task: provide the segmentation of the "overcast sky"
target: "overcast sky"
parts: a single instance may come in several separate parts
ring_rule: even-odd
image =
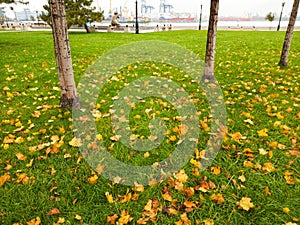
[[[294,0],[231,0],[220,0],[219,16],[244,16],[250,13],[250,14],[254,15],[258,13],[263,16],[270,12],[272,12],[278,15],[280,14],[282,3],[284,1],[286,2],[284,9],[283,15],[289,15],[291,10],[292,6]],[[167,4],[173,5],[173,11],[178,12],[189,12],[194,15],[199,14],[200,10],[200,5],[203,4],[203,15],[209,15],[210,0],[165,0]],[[47,3],[47,0],[29,0],[30,4],[29,7],[34,11],[43,9],[43,5]],[[107,13],[109,9],[109,4],[110,0],[94,0],[94,5],[99,6]],[[113,8],[120,8],[121,5],[122,7],[127,0],[111,0]],[[155,8],[154,12],[159,10],[159,6],[160,0],[146,0],[147,5],[153,5]],[[127,7],[130,11],[134,11],[135,0],[128,0]],[[16,11],[21,11],[23,6],[15,6]],[[141,0],[138,0],[139,4],[141,4]]]

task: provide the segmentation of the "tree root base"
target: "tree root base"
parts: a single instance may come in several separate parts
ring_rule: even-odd
[[[66,96],[67,95],[62,95],[60,101],[60,107],[70,109],[79,109],[80,107],[80,101],[79,97],[73,98],[75,99],[71,98],[71,99]]]
[[[215,76],[207,75],[203,75],[202,78],[202,82],[206,82],[215,83],[216,81]]]

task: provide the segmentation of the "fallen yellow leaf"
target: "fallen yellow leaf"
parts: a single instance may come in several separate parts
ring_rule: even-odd
[[[75,136],[69,143],[69,145],[73,147],[77,147],[81,146],[81,144],[80,140],[78,140]]]
[[[106,192],[105,194],[106,198],[109,203],[113,203],[114,202],[113,198],[111,194],[108,193],[110,192]]]
[[[209,219],[206,219],[202,222],[204,222],[204,225],[214,225],[214,221]]]
[[[129,211],[123,210],[122,209],[120,217],[117,223],[119,225],[127,224],[133,220],[133,217],[131,217],[128,212]]]
[[[16,156],[18,159],[19,160],[23,161],[26,160],[27,156],[25,156],[21,153],[17,153]]]
[[[174,199],[172,199],[172,194],[169,192],[165,192],[167,193],[162,194],[163,199],[167,201],[171,201],[170,202]]]
[[[82,217],[80,215],[76,214],[75,217],[75,219],[80,221],[81,219],[82,221]]]
[[[136,185],[131,189],[138,192],[144,192],[144,186],[142,185],[136,184],[138,185]]]
[[[220,194],[213,194],[211,197],[212,200],[219,204],[223,204],[225,201],[222,194],[218,193]]]
[[[65,219],[61,217],[59,217],[57,222],[52,225],[59,225],[64,223],[65,221]]]
[[[27,221],[27,225],[40,225],[41,223],[40,217],[35,217],[37,218],[30,220],[28,223]]]
[[[185,183],[187,182],[188,178],[187,174],[186,174],[184,169],[180,170],[179,172],[174,175],[174,176],[178,182]]]
[[[214,175],[219,175],[221,172],[220,167],[213,167],[215,166],[211,167],[211,170]]]
[[[284,214],[285,213],[289,213],[290,211],[290,209],[286,207],[284,208],[283,209]]]
[[[96,174],[86,180],[88,181],[88,182],[92,184],[96,184],[98,179],[98,177]]]
[[[267,137],[268,136],[267,132],[268,134],[268,129],[265,128],[259,131],[257,131],[259,137]]]
[[[18,180],[15,182],[20,183],[27,184],[29,181],[29,179],[26,173],[24,173],[19,175],[18,176]]]
[[[243,173],[242,175],[237,178],[242,182],[245,182],[246,180],[246,179]]]
[[[150,157],[150,153],[149,152],[145,152],[147,153],[144,153],[144,158],[149,158]]]
[[[252,208],[254,208],[254,204],[251,202],[251,198],[245,197],[243,197],[240,201],[236,203],[239,207],[239,209],[244,209],[242,210],[248,211]]]
[[[266,162],[265,164],[264,162],[264,165],[262,169],[264,172],[274,172],[275,170],[275,169],[274,165],[270,162]]]

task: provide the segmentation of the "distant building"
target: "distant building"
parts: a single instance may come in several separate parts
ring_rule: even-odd
[[[4,23],[5,21],[5,16],[4,7],[0,7],[0,25]]]

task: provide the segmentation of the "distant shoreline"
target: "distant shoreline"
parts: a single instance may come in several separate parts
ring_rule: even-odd
[[[273,22],[263,21],[219,21],[217,30],[240,31],[277,31],[278,22],[274,21]],[[1,25],[0,30],[5,31],[33,31],[52,30],[48,25],[39,26],[19,25],[9,26]],[[140,22],[139,27],[140,33],[153,32],[158,25],[160,31],[162,31],[162,27],[165,25],[167,26],[171,23],[157,22],[152,22],[144,23]],[[195,22],[188,23],[187,21],[183,23],[172,23],[172,30],[199,30],[199,23]],[[97,32],[107,32],[110,22],[102,22],[100,23],[95,23],[92,27]],[[135,32],[135,23],[122,23],[120,28],[116,29],[117,32],[123,32],[126,25],[130,28],[130,32]],[[280,31],[286,31],[288,23],[288,21],[283,21],[281,24]],[[208,30],[208,25],[206,21],[201,24],[201,30]],[[300,31],[300,21],[296,21],[294,31]],[[74,31],[85,31],[85,28],[80,28],[74,27],[69,30]]]

